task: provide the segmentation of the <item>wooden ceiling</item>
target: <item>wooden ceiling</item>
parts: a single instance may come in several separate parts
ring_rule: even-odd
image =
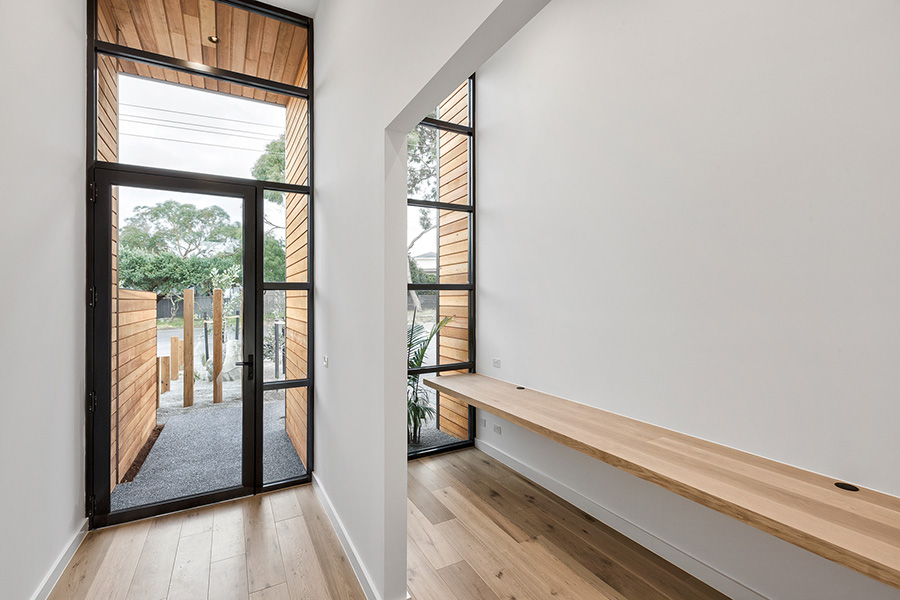
[[[211,0],[98,0],[98,36],[99,40],[297,86],[306,87],[307,59],[307,29]],[[286,103],[288,97],[210,79],[128,61],[119,61],[119,71],[282,104]],[[218,44],[208,40],[211,36],[219,38]]]

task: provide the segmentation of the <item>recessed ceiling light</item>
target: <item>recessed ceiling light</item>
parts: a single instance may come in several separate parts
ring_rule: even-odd
[[[216,44],[220,41],[218,37],[213,35],[212,35],[208,37],[208,40],[212,43]]]

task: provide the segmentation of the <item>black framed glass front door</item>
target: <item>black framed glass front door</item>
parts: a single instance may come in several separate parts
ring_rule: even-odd
[[[307,467],[287,425],[291,394],[307,396],[309,378],[296,379],[296,359],[287,360],[287,336],[297,339],[296,308],[305,304],[306,284],[264,284],[264,270],[278,272],[286,257],[266,245],[262,219],[267,191],[256,182],[112,165],[96,166],[88,226],[89,264],[89,509],[95,527],[197,506],[309,480]],[[308,431],[293,436],[308,441]]]

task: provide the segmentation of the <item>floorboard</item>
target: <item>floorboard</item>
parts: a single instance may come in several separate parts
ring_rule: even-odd
[[[441,597],[465,599],[541,600],[549,597],[576,600],[728,600],[722,594],[476,449],[467,449],[458,452],[416,460],[409,464],[408,580],[411,594],[418,600],[428,600],[442,581]]]
[[[723,595],[475,448],[409,462],[407,513],[407,580],[412,599],[422,600],[727,600]],[[307,485],[152,519],[90,532],[52,591],[49,600],[84,600],[100,598],[133,600],[364,600],[364,593],[312,486]]]
[[[88,600],[109,599],[136,600],[338,600],[364,600],[364,594],[312,487],[308,485],[90,532],[77,551],[49,596],[50,600]]]

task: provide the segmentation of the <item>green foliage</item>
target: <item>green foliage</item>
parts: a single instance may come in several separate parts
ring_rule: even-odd
[[[221,270],[218,265],[211,268],[209,274],[209,282],[212,289],[226,289],[242,284],[242,265],[235,263]]]
[[[124,288],[152,291],[176,301],[180,299],[184,289],[193,288],[200,295],[210,295],[214,288],[225,289],[242,284],[242,228],[240,223],[231,223],[227,212],[220,207],[198,208],[194,205],[168,200],[155,205],[138,207],[121,229],[119,235],[119,285]],[[285,139],[283,135],[269,143],[251,170],[255,178],[266,181],[285,182]],[[286,270],[285,244],[272,231],[279,228],[274,226],[264,236],[264,278],[268,281],[284,281]],[[265,199],[279,205],[284,205],[284,194],[267,190]],[[233,302],[240,303],[240,294],[233,296]]]
[[[265,281],[285,281],[286,271],[286,254],[285,243],[268,232],[264,238],[264,275]]]
[[[267,144],[265,151],[257,160],[251,171],[253,178],[258,180],[284,183],[286,175],[285,146],[285,134],[281,134],[278,138]],[[265,190],[265,199],[281,206],[284,202],[284,193],[270,190]]]
[[[429,403],[427,391],[420,384],[420,375],[408,375],[408,413],[407,417],[408,433],[408,443],[419,443],[421,427],[427,419],[435,415],[435,408]],[[414,310],[412,320],[408,327],[407,346],[408,370],[422,367],[428,347],[440,330],[453,319],[449,316],[444,318],[434,324],[428,332],[423,325],[415,322],[417,314]]]
[[[420,125],[413,130],[408,136],[408,197],[416,199],[434,201],[438,200],[437,178],[438,170],[438,130],[434,128]]]
[[[156,254],[171,253],[183,259],[195,256],[210,256],[224,252],[232,252],[241,245],[241,230],[238,224],[231,222],[227,212],[220,207],[214,206],[198,209],[195,205],[169,200],[154,205],[138,207],[121,230],[119,240],[121,245],[145,249]]]
[[[409,254],[408,259],[409,263],[411,282],[418,284],[435,284],[437,279],[435,274],[425,272]]]
[[[194,288],[200,295],[209,295],[214,287],[221,282],[222,274],[229,273],[232,281],[235,273],[240,274],[239,255],[227,254],[210,257],[194,256],[184,259],[170,252],[157,253],[138,247],[122,244],[119,249],[119,285],[124,288],[157,292],[161,296],[178,296],[183,289]]]

